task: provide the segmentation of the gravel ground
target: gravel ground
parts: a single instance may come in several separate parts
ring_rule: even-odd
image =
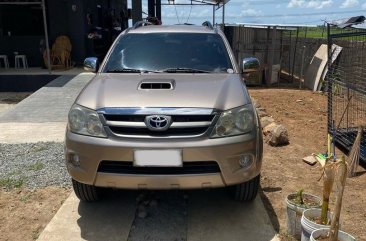
[[[26,187],[32,189],[55,185],[60,186],[70,186],[71,182],[64,163],[63,143],[47,142],[38,142],[40,143],[18,144],[0,144],[0,188],[7,190],[17,187]]]

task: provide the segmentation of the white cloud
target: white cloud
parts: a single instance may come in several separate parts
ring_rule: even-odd
[[[324,8],[331,7],[332,3],[333,5],[333,0],[319,1],[312,0],[307,3],[307,8],[311,8],[320,9]]]
[[[348,8],[356,6],[360,3],[359,2],[358,0],[346,0],[341,4],[340,8]]]
[[[249,9],[245,9],[241,11],[240,16],[243,17],[247,17],[249,16],[254,17],[252,16],[257,17],[263,15],[262,11],[261,10]]]
[[[362,6],[362,9],[366,9],[366,4],[365,2]]]
[[[289,8],[298,7],[304,7],[305,3],[305,1],[303,0],[290,0],[289,4],[288,2],[288,6]]]
[[[290,1],[287,6],[289,8],[297,8],[295,7],[304,8],[309,8],[320,9],[332,6],[333,2],[333,0],[312,0],[308,1],[302,0],[290,0]]]

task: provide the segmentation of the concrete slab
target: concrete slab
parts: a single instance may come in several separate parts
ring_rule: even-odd
[[[190,197],[188,212],[188,222],[187,241],[220,241],[224,240],[237,241],[247,240],[254,241],[275,241],[279,240],[271,224],[269,217],[259,196],[251,203],[242,203],[231,200],[224,189],[218,189],[205,192],[195,192]]]
[[[64,141],[66,126],[66,122],[48,122],[44,123],[0,123],[0,128],[1,132],[0,137],[0,143],[10,144],[23,143],[50,142],[48,141],[60,142]]]
[[[115,197],[94,203],[84,203],[79,201],[72,191],[68,198],[50,222],[43,231],[37,240],[40,241],[80,241],[84,240],[95,241],[124,241],[128,239],[131,226],[135,216],[135,201],[136,195],[132,192],[124,192],[124,196]]]
[[[95,75],[91,73],[83,73],[74,77],[66,76],[62,76],[53,81],[46,86],[40,89],[27,98],[16,105],[15,108],[0,114],[0,123],[12,123],[16,122],[21,123],[33,123],[56,122],[67,122],[67,118],[68,112],[77,95],[92,78]]]
[[[0,143],[27,143],[43,141],[53,141],[58,142],[63,141],[66,127],[68,112],[75,99],[79,93],[84,87],[95,75],[91,73],[83,73],[76,76],[61,76],[50,83],[19,103],[14,107],[6,111],[0,113],[0,128],[1,132],[0,139]]]

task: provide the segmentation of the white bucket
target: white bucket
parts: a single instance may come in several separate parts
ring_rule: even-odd
[[[297,204],[291,201],[296,195],[298,194],[294,193],[293,194],[289,194],[286,199],[287,211],[287,215],[286,219],[287,225],[287,233],[293,236],[297,239],[300,239],[301,235],[301,219],[303,212],[304,211],[309,208],[319,208],[321,205],[321,199],[317,196],[305,193],[303,193],[303,197],[313,200],[318,205],[308,207],[300,206]]]
[[[311,208],[313,209],[308,209],[304,211],[301,220],[301,241],[309,241],[311,233],[315,230],[320,229],[326,228],[330,228],[330,225],[324,225],[318,224],[312,221],[312,220],[320,218],[321,214],[321,209],[315,208]],[[333,215],[329,212],[328,211],[328,221],[331,217]]]
[[[310,241],[316,241],[316,238],[318,238],[323,235],[327,235],[330,229],[328,228],[324,228],[326,229],[320,229],[314,230],[311,234]],[[353,236],[349,234],[339,230],[338,233],[338,240],[341,241],[356,241],[356,240]]]

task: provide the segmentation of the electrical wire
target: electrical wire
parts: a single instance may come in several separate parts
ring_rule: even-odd
[[[176,5],[174,5],[176,15],[178,23],[179,25],[180,23],[180,21],[177,10]]]
[[[193,5],[191,5],[188,17],[187,18],[186,23],[188,23],[191,15]]]

